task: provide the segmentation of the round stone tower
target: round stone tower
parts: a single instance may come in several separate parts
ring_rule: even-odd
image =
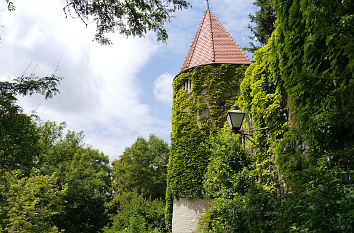
[[[227,112],[235,102],[239,91],[239,85],[242,79],[247,65],[251,64],[251,61],[222,25],[211,11],[207,9],[204,14],[193,41],[180,71],[173,81],[172,131],[171,136],[171,151],[168,170],[167,203],[166,218],[168,226],[172,232],[181,233],[193,232],[197,229],[198,218],[210,205],[209,200],[203,198],[203,181],[209,159],[208,150],[209,137],[217,132],[224,125]]]

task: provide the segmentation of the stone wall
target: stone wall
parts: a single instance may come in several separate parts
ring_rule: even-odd
[[[190,233],[195,232],[198,226],[198,221],[200,216],[204,213],[206,209],[210,208],[210,200],[197,198],[181,198],[177,199],[174,199],[173,204],[172,233]]]

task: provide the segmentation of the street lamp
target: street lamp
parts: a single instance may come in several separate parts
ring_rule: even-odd
[[[244,119],[244,117],[246,113],[242,111],[237,109],[237,107],[233,107],[233,109],[232,110],[228,112],[227,116],[227,120],[229,125],[231,129],[234,133],[239,133]]]
[[[231,129],[235,134],[239,133],[240,134],[245,138],[246,138],[255,145],[257,144],[249,138],[251,137],[247,137],[252,135],[240,131],[244,118],[244,117],[246,113],[242,111],[237,109],[238,108],[234,106],[233,109],[228,112],[227,116],[227,120],[229,125]],[[264,130],[268,129],[268,127],[264,127],[262,128],[246,130],[249,132],[252,132],[257,131]]]

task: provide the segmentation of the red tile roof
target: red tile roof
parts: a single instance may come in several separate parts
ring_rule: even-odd
[[[182,66],[180,72],[181,73],[190,68],[197,66],[211,64],[251,64],[251,60],[234,40],[211,11],[208,8],[205,12],[203,17],[193,41],[189,49],[188,53]]]

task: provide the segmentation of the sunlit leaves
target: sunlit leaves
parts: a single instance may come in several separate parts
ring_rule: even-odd
[[[241,93],[238,103],[241,108],[250,113],[250,120],[247,127],[269,127],[269,131],[252,134],[256,144],[255,163],[248,169],[247,180],[254,181],[243,196],[236,187],[222,188],[220,197],[216,199],[215,204],[203,218],[204,229],[214,232],[220,231],[261,232],[353,232],[353,202],[351,198],[353,191],[352,173],[353,169],[353,130],[354,126],[353,79],[353,19],[352,12],[353,6],[350,1],[286,0],[274,0],[277,17],[276,28],[267,44],[255,52],[256,62],[248,68],[241,86]]]
[[[58,228],[54,224],[52,217],[62,212],[65,202],[63,198],[65,195],[67,190],[67,186],[60,187],[56,185],[58,180],[54,174],[46,176],[41,174],[37,171],[32,171],[31,175],[27,177],[22,175],[20,170],[12,170],[14,171],[2,173],[0,188],[2,195],[0,214],[5,217],[1,222],[3,225],[3,231],[8,232],[58,232]]]

